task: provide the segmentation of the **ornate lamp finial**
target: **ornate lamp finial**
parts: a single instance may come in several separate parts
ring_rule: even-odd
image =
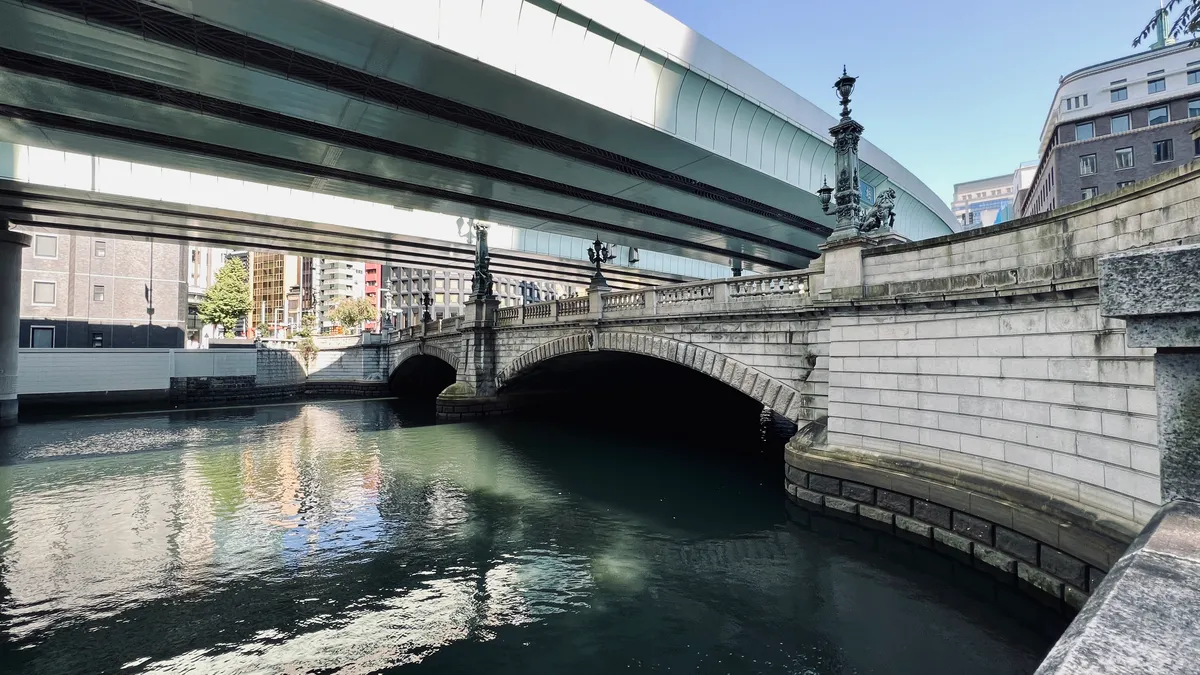
[[[595,289],[607,289],[608,285],[601,271],[601,266],[616,258],[612,255],[608,246],[600,241],[598,237],[593,243],[592,247],[588,249],[589,260],[595,265],[596,270],[592,278],[590,288]]]

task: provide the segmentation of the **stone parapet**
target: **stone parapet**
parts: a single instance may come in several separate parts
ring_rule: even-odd
[[[1037,675],[1123,675],[1133,673],[1153,673],[1157,675],[1193,675],[1200,671],[1200,636],[1197,632],[1200,603],[1200,505],[1190,502],[1174,502],[1162,508],[1098,587],[1092,590],[1092,597],[1037,670]]]

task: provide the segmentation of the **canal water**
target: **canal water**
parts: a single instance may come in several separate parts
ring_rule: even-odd
[[[886,534],[786,505],[778,449],[717,447],[647,436],[607,421],[585,426],[516,420],[499,423],[438,425],[384,400],[78,419],[24,424],[0,437],[0,673],[581,673],[651,672],[934,675],[1030,673],[1064,627],[1066,618],[978,571]]]

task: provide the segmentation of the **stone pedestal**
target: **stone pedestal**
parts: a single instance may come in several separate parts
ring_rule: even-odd
[[[893,231],[889,228],[886,228],[867,233],[868,238],[871,240],[871,246],[883,246],[906,243],[910,243],[910,239]]]
[[[603,274],[598,269],[591,278],[587,290],[589,293],[600,292],[606,293],[612,290]]]
[[[862,261],[862,251],[872,244],[870,239],[861,235],[857,235],[826,243],[821,246],[824,270],[823,287],[818,290],[819,298],[825,300],[853,299],[861,297],[864,279]]]
[[[1100,259],[1101,313],[1105,316],[1126,319],[1126,346],[1156,349],[1155,376],[1163,502],[1181,499],[1200,501],[1200,244],[1117,254]]]
[[[17,391],[18,349],[21,295],[21,269],[22,249],[30,244],[31,236],[9,230],[7,223],[0,223],[0,426],[16,424],[18,410]]]

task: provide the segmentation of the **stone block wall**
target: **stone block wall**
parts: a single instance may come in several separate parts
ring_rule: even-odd
[[[381,354],[385,349],[372,346],[363,347],[358,346],[341,349],[323,349],[316,354],[309,368],[308,375],[308,382],[331,381],[386,380],[386,376],[382,373]],[[382,356],[386,361],[386,352]]]
[[[1096,256],[1116,251],[1184,243],[1200,237],[1200,164],[1192,163],[1108,197],[1075,204],[1048,215],[920,242],[865,251],[863,299],[852,305],[830,303],[828,446],[860,450],[866,462],[875,458],[901,458],[1023,487],[1076,506],[1114,532],[1136,533],[1160,505],[1158,434],[1155,405],[1153,350],[1127,346],[1124,322],[1099,316]]]
[[[170,379],[169,402],[173,405],[229,403],[248,400],[260,397],[262,393],[257,389],[254,375],[242,376],[174,377]]]
[[[828,443],[923,461],[987,475],[1081,503],[1122,522],[1133,532],[1157,509],[1159,495],[1153,361],[1148,350],[1127,347],[1122,322],[1101,319],[1093,292],[1080,296],[1026,300],[1022,303],[937,307],[905,306],[898,308],[835,312],[831,317]]]
[[[257,366],[256,381],[259,386],[295,385],[304,383],[306,379],[303,363],[298,352],[280,349],[257,349]]]

